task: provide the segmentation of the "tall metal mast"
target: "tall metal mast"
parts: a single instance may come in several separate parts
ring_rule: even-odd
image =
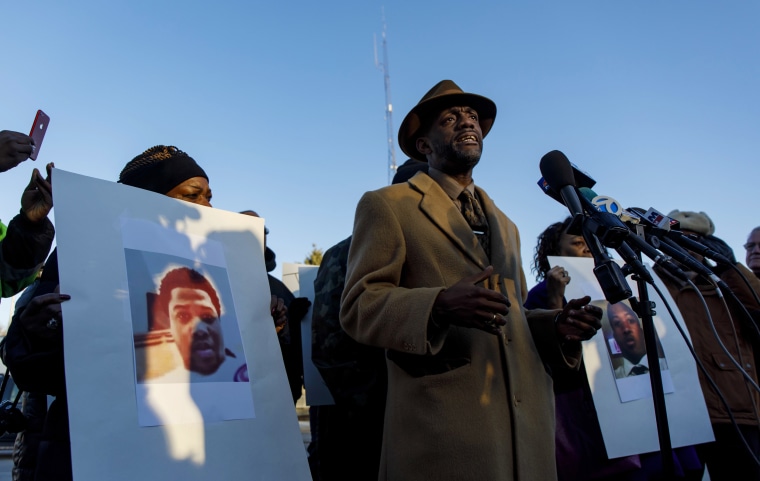
[[[384,12],[383,8],[382,20],[383,24],[382,39],[383,61],[379,63],[377,52],[377,46],[376,37],[374,37],[375,66],[383,72],[385,93],[385,118],[387,126],[388,165],[388,183],[390,184],[397,168],[395,153],[394,132],[392,118],[392,108],[390,82],[388,59],[386,35],[386,26]]]

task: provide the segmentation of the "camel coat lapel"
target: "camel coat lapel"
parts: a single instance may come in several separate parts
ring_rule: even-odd
[[[417,190],[423,195],[420,205],[420,209],[451,241],[464,255],[483,270],[490,264],[486,254],[456,205],[432,178],[426,175],[413,177],[409,182],[411,186]]]

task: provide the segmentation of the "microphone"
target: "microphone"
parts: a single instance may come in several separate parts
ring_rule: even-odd
[[[581,232],[592,254],[595,264],[593,271],[608,302],[616,303],[631,297],[632,293],[618,264],[612,261],[602,247],[598,238],[594,233],[592,225],[586,223],[591,219],[586,217],[576,188],[575,179],[572,166],[566,156],[558,150],[554,150],[543,156],[540,162],[540,170],[549,187],[554,191],[559,192],[563,203],[573,216],[573,221],[567,229],[568,233],[573,229],[581,228]]]
[[[729,288],[724,282],[707,267],[698,261],[686,251],[666,236],[661,238],[651,234],[649,238],[652,245],[661,250],[686,267],[700,275],[704,276],[710,279],[716,284],[727,289]]]
[[[660,228],[662,230],[657,230],[653,229],[653,233],[659,237],[665,236],[674,241],[683,248],[701,255],[710,259],[715,262],[730,266],[735,264],[725,256],[695,240],[690,235],[685,234],[681,231],[676,229],[680,227],[680,223],[676,220],[666,216],[653,208],[650,208],[643,217],[643,223]]]
[[[589,188],[583,187],[578,190],[587,202],[594,207],[597,212],[608,219],[609,223],[613,225],[618,231],[623,231],[620,235],[625,238],[616,241],[615,245],[611,246],[619,253],[624,261],[633,272],[639,275],[648,283],[653,284],[654,280],[646,267],[640,260],[639,257],[626,240],[631,234],[627,226],[622,223],[622,218],[624,214],[635,224],[639,220],[632,216],[625,211],[616,200],[611,197],[598,195]],[[609,216],[614,216],[621,219],[618,222],[612,221]]]
[[[613,214],[623,222],[629,225],[636,225],[640,223],[640,214],[624,208],[613,198],[609,196],[599,195],[589,187],[580,187],[578,190],[581,195],[590,201],[597,211],[602,212],[607,212]]]
[[[687,281],[688,277],[683,270],[673,263],[669,257],[663,255],[644,240],[630,230],[616,215],[605,211],[597,213],[592,215],[599,217],[604,224],[602,228],[614,228],[614,238],[610,246],[616,249],[623,259],[627,263],[648,282],[653,283],[651,276],[635,254],[631,256],[631,243],[640,252],[648,257],[656,264],[666,269],[681,280]],[[583,194],[582,200],[589,205],[604,204],[604,208],[617,211],[621,217],[625,211],[627,216],[638,219],[636,223],[642,219],[638,214],[634,214],[620,207],[617,201],[608,196],[599,196],[592,190],[588,188],[582,188],[578,190]],[[605,238],[613,237],[605,233]],[[644,275],[641,271],[647,272]]]
[[[621,244],[616,250],[621,256],[624,261],[634,273],[640,276],[649,284],[653,284],[654,280],[645,265],[640,261],[639,257],[625,240]]]
[[[541,158],[540,165],[541,172],[546,182],[552,190],[559,193],[563,204],[567,206],[573,216],[575,217],[584,215],[575,185],[575,179],[572,167],[566,156],[557,149],[546,154]]]
[[[571,161],[570,164],[572,168],[576,188],[592,188],[597,182],[587,174],[579,169]],[[537,182],[538,185],[546,195],[551,197],[558,202],[563,203],[560,195],[551,188],[545,178],[542,176]]]

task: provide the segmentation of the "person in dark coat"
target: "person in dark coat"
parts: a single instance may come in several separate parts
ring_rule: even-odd
[[[0,353],[20,390],[55,396],[48,410],[40,439],[33,481],[67,481],[72,479],[67,400],[65,382],[61,306],[70,296],[58,292],[58,270],[57,253],[55,250],[46,263],[41,277],[28,304],[17,310],[11,323]],[[125,166],[119,177],[119,182],[189,202],[210,207],[211,193],[207,176],[201,167],[188,155],[175,147],[159,145],[151,148],[136,157]],[[278,309],[273,305],[273,313]]]
[[[306,298],[302,297],[296,298],[283,282],[270,274],[276,267],[276,254],[267,244],[268,228],[265,226],[265,262],[271,295],[282,301],[287,311],[287,322],[282,331],[278,330],[278,335],[281,350],[291,392],[294,404],[301,397],[303,386],[303,361],[301,345],[301,322],[312,303]],[[260,217],[256,211],[246,210],[239,213],[256,217]]]
[[[651,453],[608,459],[584,363],[579,370],[557,370],[552,373],[555,399],[556,427],[555,440],[558,481],[654,481],[662,478],[662,465],[659,453]],[[583,237],[566,233],[573,217],[568,217],[562,221],[551,224],[538,236],[534,255],[532,268],[540,282],[530,290],[524,305],[528,309],[563,307],[566,303],[564,295],[566,287],[572,280],[562,265],[550,266],[548,256],[575,257],[592,257]],[[676,479],[685,480],[701,479],[702,466],[693,447],[689,446],[675,449],[674,460]]]
[[[754,295],[760,292],[760,281],[743,265],[737,262],[731,249],[721,240],[714,236],[715,226],[706,213],[674,210],[667,215],[679,221],[682,232],[695,235],[698,241],[723,254],[734,264],[735,269],[721,265],[711,268],[738,298],[721,294],[713,284],[687,266],[680,266],[691,280],[690,284],[655,266],[654,270],[666,286],[681,313],[689,332],[694,350],[717,387],[717,392],[702,370],[697,371],[716,441],[698,446],[699,453],[713,481],[744,479],[760,480],[760,468],[754,458],[760,458],[760,395],[729,359],[729,353],[757,385],[758,380],[755,362],[760,339],[757,327],[760,316],[760,307]],[[692,256],[708,265],[697,253]],[[702,304],[702,298],[707,305],[709,317]]]
[[[0,297],[10,297],[21,291],[35,280],[41,267],[50,250],[55,232],[52,222],[47,217],[53,205],[50,173],[55,164],[50,163],[46,165],[47,178],[43,177],[37,168],[33,169],[29,184],[25,187],[21,197],[21,211],[6,225],[0,222]],[[2,130],[0,134],[0,173],[15,167],[27,159],[33,150],[34,143],[30,136],[17,132]]]
[[[339,321],[340,301],[345,281],[348,253],[351,243],[350,236],[325,251],[314,285],[314,306],[312,318],[312,360],[323,378],[334,400],[334,405],[319,406],[318,441],[317,448],[321,481],[331,481],[343,479],[375,481],[378,477],[382,440],[384,413],[387,390],[387,375],[384,350],[361,344],[352,339],[342,328]],[[409,158],[397,170],[391,183],[396,184],[406,182],[418,172],[426,172],[429,164]],[[355,460],[349,467],[345,459]]]

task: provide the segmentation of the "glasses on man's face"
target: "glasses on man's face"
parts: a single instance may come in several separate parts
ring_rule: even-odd
[[[751,242],[744,244],[744,248],[748,251],[750,251],[752,250],[759,245],[760,245],[759,243]]]

